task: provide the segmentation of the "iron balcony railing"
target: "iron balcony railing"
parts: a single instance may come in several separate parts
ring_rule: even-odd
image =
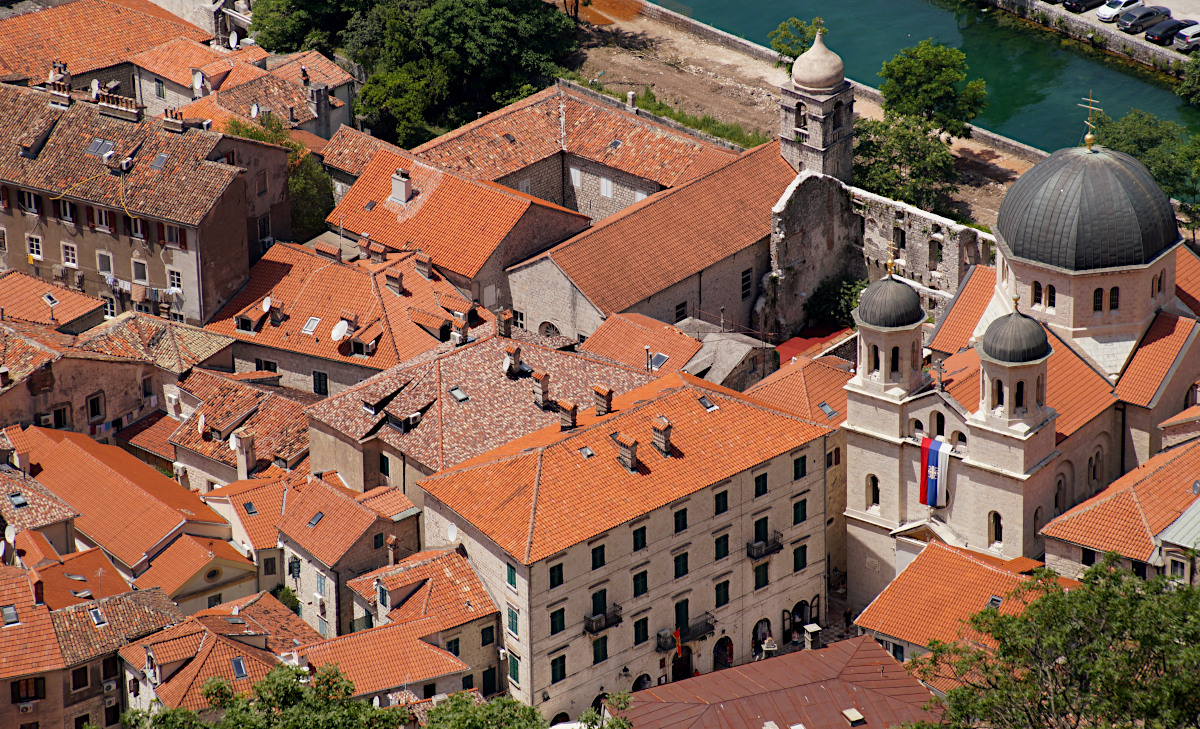
[[[755,541],[747,543],[747,554],[752,559],[760,559],[769,555],[773,554],[782,550],[782,535],[780,531],[775,531],[768,535],[766,541]]]
[[[585,631],[592,634],[596,634],[610,627],[620,624],[622,621],[622,609],[620,605],[616,604],[610,604],[604,612],[585,616]]]

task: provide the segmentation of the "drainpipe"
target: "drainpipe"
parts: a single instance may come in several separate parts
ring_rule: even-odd
[[[1119,431],[1121,435],[1120,446],[1120,461],[1122,474],[1127,471],[1125,460],[1126,456],[1126,443],[1128,438],[1128,434],[1126,428],[1126,417],[1127,411],[1125,402],[1118,402],[1116,406],[1121,415],[1121,426]]]

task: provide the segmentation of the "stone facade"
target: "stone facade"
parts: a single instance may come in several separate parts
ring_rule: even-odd
[[[137,66],[133,66],[133,95],[137,101],[145,106],[145,113],[150,116],[161,116],[166,109],[174,109],[184,106],[192,101],[195,96],[192,86],[183,86],[169,79],[164,78]]]
[[[308,392],[314,392],[314,372],[326,373],[329,394],[333,395],[379,372],[374,368],[312,357],[306,355],[272,347],[265,347],[241,340],[236,340],[233,345],[234,371],[238,373],[265,370],[280,374],[279,385]]]
[[[781,124],[779,138],[782,154],[798,172],[809,171],[833,177],[849,184],[852,176],[854,103],[853,85],[843,79],[839,87],[825,93],[809,91],[798,86],[793,82],[781,88]]]

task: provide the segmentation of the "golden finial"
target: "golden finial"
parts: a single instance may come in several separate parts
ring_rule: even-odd
[[[893,253],[889,249],[889,256],[886,264],[889,276],[894,275],[896,265]]]
[[[1015,291],[1012,295],[1012,300],[1014,308],[1014,312],[1019,310],[1020,294]]]
[[[1083,138],[1089,152],[1092,151],[1092,146],[1096,140],[1094,133],[1095,125],[1092,120],[1092,112],[1103,112],[1103,109],[1093,105],[1096,103],[1092,96],[1092,93],[1089,89],[1089,96],[1083,99],[1087,104],[1077,104],[1079,107],[1088,109],[1088,116],[1085,122],[1088,131]]]

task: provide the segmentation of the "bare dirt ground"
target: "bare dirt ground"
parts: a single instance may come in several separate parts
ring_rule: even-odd
[[[593,0],[592,5],[581,8],[581,16],[592,24],[583,26],[583,43],[575,65],[580,74],[599,81],[612,90],[639,92],[648,85],[659,99],[698,117],[707,114],[725,122],[735,122],[747,129],[775,135],[778,123],[778,87],[787,80],[787,70],[698,38],[670,26],[635,14],[638,6],[633,0]],[[955,140],[952,146],[962,178],[954,206],[961,215],[988,226],[994,225],[1000,201],[1009,184],[1030,167],[1029,163],[972,140]],[[880,106],[861,98],[855,101],[856,114],[873,118],[882,117]]]

